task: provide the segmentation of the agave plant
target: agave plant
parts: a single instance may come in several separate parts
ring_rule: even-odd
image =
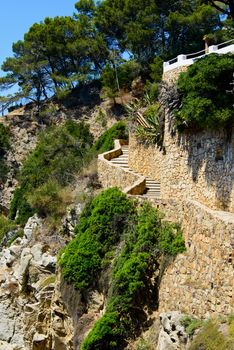
[[[136,129],[136,134],[139,141],[146,144],[159,144],[162,138],[161,134],[161,130],[159,116],[159,106],[160,105],[156,104],[148,107],[147,109],[141,117],[138,117],[138,122],[139,124]]]
[[[134,99],[136,100],[129,102],[131,103],[126,104],[125,107],[128,117],[130,121],[135,121],[137,113],[137,112],[141,107],[141,101],[138,99]]]

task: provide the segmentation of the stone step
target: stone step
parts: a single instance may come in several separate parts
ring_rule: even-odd
[[[146,193],[160,193],[160,190],[154,190],[146,189]]]
[[[150,189],[154,190],[152,189],[156,190],[160,189],[160,186],[147,186],[146,184],[146,188]]]
[[[115,160],[110,161],[113,163],[123,163],[128,164],[128,162],[120,159],[117,159]]]
[[[128,166],[128,164],[123,162],[112,162],[112,164],[115,164],[121,166],[121,165]]]
[[[129,163],[125,160],[123,159],[118,159],[120,158],[116,159],[112,159],[111,162],[117,162],[122,163],[123,162],[127,164]]]
[[[122,154],[118,157],[111,159],[110,162],[115,165],[126,170],[127,170],[133,174],[141,176],[145,176],[144,175],[136,172],[132,169],[130,169],[128,165],[129,153],[128,146],[126,146],[128,145],[122,146]],[[159,183],[152,179],[153,178],[146,177],[146,193],[142,195],[142,197],[147,198],[160,198],[160,183]]]

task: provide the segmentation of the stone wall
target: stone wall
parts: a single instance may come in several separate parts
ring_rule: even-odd
[[[151,177],[161,183],[161,199],[167,201],[173,199],[177,201],[188,199],[196,200],[214,209],[234,212],[234,133],[229,141],[224,130],[214,131],[206,131],[194,133],[172,133],[170,123],[169,113],[166,113],[164,140],[164,152],[156,147],[147,147],[137,143],[134,134],[130,134],[129,145],[129,157],[130,167],[134,170],[138,172]]]
[[[119,187],[123,191],[128,194],[136,195],[144,193],[146,186],[145,178],[131,172],[126,169],[122,168],[118,165],[111,163],[110,160],[117,157],[122,153],[121,148],[121,144],[118,139],[115,142],[115,149],[102,154],[98,156],[98,172],[99,180],[104,188],[115,187]]]
[[[169,71],[163,73],[163,81],[169,84],[170,85],[174,84],[176,80],[177,80],[180,73],[185,72],[188,68],[188,66],[182,66],[178,67]]]
[[[194,134],[189,133],[177,134],[173,137],[170,132],[170,124],[167,118],[165,126],[164,144],[166,153],[164,160],[161,164],[161,187],[162,197],[165,199],[175,198],[180,200],[189,198],[194,199],[214,209],[223,210],[234,212],[234,133],[231,140],[227,141],[227,134],[222,130],[215,132],[210,132],[206,131]]]
[[[163,154],[157,149],[157,146],[146,146],[137,142],[137,140],[134,134],[130,132],[129,138],[130,136],[129,147],[129,167],[133,169],[137,172],[144,175],[154,179],[159,182],[161,181],[161,163],[163,158]]]
[[[181,205],[183,214],[182,219],[182,227],[186,242],[187,249],[185,253],[177,256],[166,271],[162,279],[159,294],[159,312],[178,310],[187,314],[193,314],[199,317],[203,318],[222,314],[227,315],[234,312],[234,296],[233,292],[234,282],[233,276],[234,260],[234,214],[212,210],[201,204],[195,201],[184,201]]]

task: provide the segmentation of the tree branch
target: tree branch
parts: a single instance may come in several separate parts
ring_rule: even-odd
[[[224,13],[225,14],[229,15],[229,11],[224,9],[216,4],[213,0],[209,0],[209,1],[213,7],[219,11]],[[227,5],[228,5],[225,1],[221,1],[222,0],[218,1],[224,4]]]

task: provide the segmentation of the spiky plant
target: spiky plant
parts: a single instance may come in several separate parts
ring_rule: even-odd
[[[159,106],[160,105],[156,104],[148,107],[146,111],[144,113],[142,119],[143,117],[143,123],[140,124],[136,129],[136,135],[139,141],[146,144],[158,144],[161,142],[162,136],[160,124],[159,113],[160,113]]]

